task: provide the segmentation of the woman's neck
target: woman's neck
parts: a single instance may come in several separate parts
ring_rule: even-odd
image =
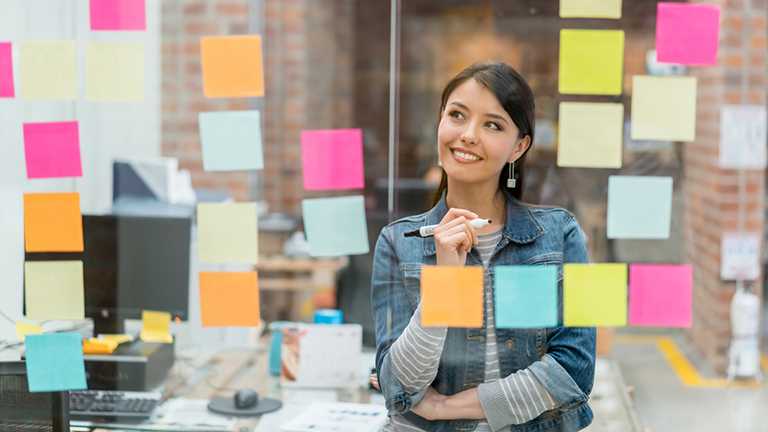
[[[479,234],[492,232],[500,228],[504,225],[506,217],[506,203],[504,197],[500,195],[496,187],[491,188],[487,187],[480,188],[470,187],[463,187],[459,185],[449,185],[446,197],[446,203],[448,208],[455,208],[468,210],[476,214],[481,218],[491,220],[492,224],[477,230]]]

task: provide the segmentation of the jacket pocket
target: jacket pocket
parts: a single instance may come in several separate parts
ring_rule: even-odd
[[[403,279],[406,293],[413,310],[415,311],[420,301],[421,264],[409,264],[405,263],[400,265],[400,269]]]

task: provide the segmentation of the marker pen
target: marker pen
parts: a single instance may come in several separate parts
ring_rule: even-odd
[[[440,225],[431,225],[425,226],[417,230],[411,231],[404,234],[405,237],[419,237],[424,238],[429,237],[434,235],[434,230]],[[492,223],[492,220],[484,219],[477,218],[469,221],[470,224],[477,229],[481,228]]]

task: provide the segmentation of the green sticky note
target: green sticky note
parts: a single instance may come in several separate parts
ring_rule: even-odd
[[[76,41],[72,40],[63,41],[19,42],[19,76],[20,98],[27,99],[77,100],[77,66]]]
[[[575,327],[610,326],[627,326],[627,265],[619,263],[607,264],[564,264],[563,296],[564,306],[564,325]]]
[[[696,124],[697,77],[673,77],[633,76],[632,99],[631,138],[635,140],[670,141],[695,141]]]
[[[58,333],[43,335],[27,335],[25,342],[26,367],[28,380],[28,385],[30,392],[45,392],[75,390],[83,390],[87,389],[81,333]]]
[[[669,239],[672,208],[673,180],[671,177],[631,176],[609,176],[608,188],[607,237],[613,239]]]
[[[369,246],[364,204],[364,199],[361,195],[335,198],[306,199],[302,200],[303,218],[307,239],[310,245],[310,255],[319,257],[324,256],[334,256],[364,254],[369,252]]]
[[[551,327],[557,326],[558,306],[557,266],[499,266],[494,268],[495,320],[495,327],[500,328],[528,328]]]
[[[86,64],[86,99],[92,101],[144,101],[144,42],[88,42],[86,48],[87,59]]]
[[[199,261],[205,263],[249,263],[254,264],[258,262],[258,220],[256,203],[199,203],[197,209],[198,242],[199,248]]]
[[[199,114],[199,124],[204,170],[209,171],[255,170],[264,169],[262,142],[260,112],[255,110],[245,111],[217,112],[205,112]]]
[[[558,166],[567,167],[608,168],[620,168],[622,164],[622,157],[624,110],[623,104],[607,103],[587,103],[561,102],[559,110]]]
[[[565,94],[622,95],[624,48],[624,32],[619,30],[590,30],[562,29],[560,35],[559,82],[559,92]]]
[[[83,267],[82,261],[27,261],[25,265],[25,293],[26,317],[31,320],[84,320],[84,290]]]

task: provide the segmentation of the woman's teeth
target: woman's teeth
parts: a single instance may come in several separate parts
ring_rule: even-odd
[[[458,151],[454,151],[455,154],[460,157],[464,159],[465,159],[474,161],[482,159],[477,156],[466,153],[465,153]]]

